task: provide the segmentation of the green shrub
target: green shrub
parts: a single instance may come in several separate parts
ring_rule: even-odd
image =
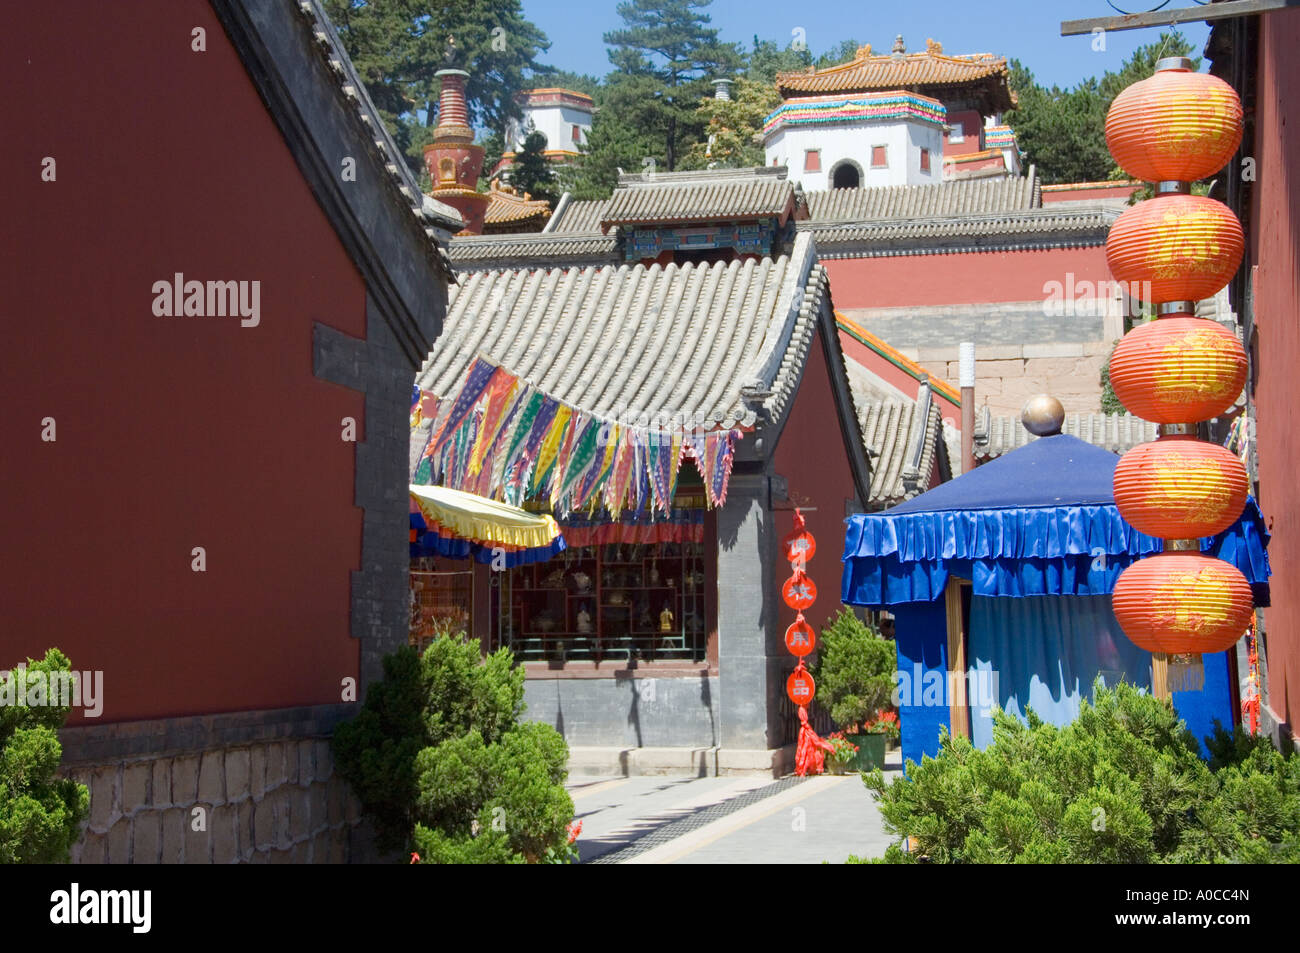
[[[1300,758],[1281,756],[1267,740],[1218,730],[1207,743],[1213,754],[1211,764],[1199,758],[1197,744],[1169,705],[1122,682],[1113,691],[1097,686],[1095,705],[1083,703],[1078,718],[1068,726],[1054,728],[1027,711],[1028,726],[1005,712],[995,713],[993,745],[980,752],[966,739],[943,736],[939,756],[908,763],[907,777],[888,784],[880,770],[864,775],[864,782],[875,794],[888,832],[913,838],[913,851],[905,853],[895,844],[885,854],[884,862],[993,863],[1129,863],[1300,862]]]
[[[431,642],[422,655],[407,647],[384,659],[385,679],[370,688],[359,717],[337,728],[332,744],[340,774],[349,781],[376,829],[378,846],[385,850],[414,848],[423,863],[511,863],[540,861],[567,847],[567,827],[573,816],[572,800],[565,789],[568,751],[565,741],[550,725],[518,722],[523,710],[523,674],[506,648],[481,659],[477,642],[445,635]]]
[[[67,863],[71,846],[78,839],[80,825],[89,811],[89,793],[87,787],[69,779],[55,778],[63,754],[57,733],[70,711],[70,706],[44,705],[28,706],[27,686],[33,675],[45,684],[51,672],[70,672],[70,661],[58,649],[50,648],[42,661],[27,660],[26,674],[19,670],[7,674],[15,682],[0,706],[0,863]],[[52,699],[53,695],[42,690],[41,697]]]
[[[819,662],[814,674],[817,687],[817,700],[837,724],[851,733],[889,704],[895,684],[896,659],[895,644],[883,638],[845,607],[822,631],[819,647]]]

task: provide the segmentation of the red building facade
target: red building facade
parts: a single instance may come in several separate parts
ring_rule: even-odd
[[[412,176],[386,158],[397,154],[318,5],[191,1],[104,9],[92,3],[57,19],[41,8],[12,11],[5,28],[16,54],[4,58],[7,126],[17,145],[0,157],[4,180],[15,184],[2,253],[9,412],[0,424],[6,447],[4,634],[0,662],[7,668],[56,646],[102,685],[101,711],[76,708],[63,737],[64,763],[91,788],[91,818],[73,859],[144,862],[343,858],[361,845],[341,809],[349,795],[331,769],[327,738],[334,724],[354,713],[367,681],[405,634],[404,450],[411,375],[442,323],[449,272],[440,246],[462,223],[453,210],[422,199]],[[199,805],[212,820],[201,837],[184,822]]]

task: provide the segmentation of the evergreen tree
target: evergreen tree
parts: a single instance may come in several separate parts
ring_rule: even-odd
[[[660,144],[648,158],[662,157],[662,170],[673,171],[691,141],[702,139],[704,123],[696,107],[712,92],[707,80],[733,74],[742,59],[734,46],[719,42],[717,30],[709,27],[710,18],[703,11],[712,0],[626,0],[616,7],[625,27],[604,35],[615,70],[607,80],[604,111],[616,113],[619,121],[645,131],[649,139]]]
[[[1086,181],[1101,181],[1112,177],[1116,167],[1105,145],[1104,132],[1105,116],[1114,97],[1126,87],[1153,74],[1155,65],[1159,58],[1190,55],[1191,45],[1181,34],[1168,30],[1154,43],[1138,48],[1117,72],[1106,72],[1100,79],[1088,78],[1070,89],[1040,87],[1029,70],[1016,60],[1011,60],[1011,86],[1019,97],[1018,106],[1005,117],[1015,132],[1019,146],[1027,155],[1027,161],[1037,165],[1040,176],[1046,184]]]
[[[71,707],[52,704],[51,674],[70,672],[70,661],[59,650],[50,648],[42,661],[27,660],[26,667],[5,673],[6,684],[0,686],[0,810],[0,863],[67,863],[71,845],[77,840],[81,823],[89,811],[89,793],[87,787],[72,780],[57,778],[62,751],[57,732],[63,725]]]
[[[851,38],[842,41],[836,46],[816,58],[814,65],[818,70],[839,65],[851,61],[857,57],[857,51],[863,46],[856,40]]]
[[[761,40],[756,34],[753,38],[753,47],[749,53],[745,77],[753,81],[770,85],[774,84],[778,73],[804,70],[813,64],[813,58],[806,46],[802,49],[796,49],[791,46],[781,49],[774,41]]]
[[[436,124],[439,86],[435,73],[444,67],[469,70],[465,93],[473,125],[501,129],[506,119],[522,117],[514,95],[528,86],[527,75],[545,70],[535,59],[551,45],[543,32],[523,16],[519,0],[380,0],[325,0],[325,7],[370,96],[413,169],[421,167],[420,148],[431,139],[431,127]]]
[[[524,669],[515,666],[508,648],[482,658],[478,643],[461,635],[441,635],[419,655],[408,646],[384,659],[384,680],[370,687],[358,717],[337,727],[332,743],[339,774],[349,782],[375,826],[378,846],[385,850],[414,848],[423,863],[486,863],[565,862],[570,859],[568,826],[573,816],[573,802],[564,787],[569,750],[563,738],[549,724],[519,722],[524,709]]]
[[[555,188],[556,179],[550,163],[544,153],[547,144],[544,134],[533,130],[525,138],[522,148],[516,155],[509,170],[510,183],[522,196],[526,191],[535,199],[545,199],[553,204],[558,198]]]
[[[566,89],[595,97],[600,86],[601,82],[599,78],[591,75],[574,73],[570,71],[550,67],[546,67],[535,78],[537,86],[541,86]]]
[[[765,153],[762,144],[754,138],[761,135],[764,120],[782,101],[774,85],[741,78],[734,84],[731,100],[703,99],[698,108],[706,120],[705,139],[690,144],[681,165],[687,169],[700,169],[712,167],[739,168],[765,165]]]
[[[967,739],[942,734],[939,756],[908,763],[905,777],[888,784],[880,770],[863,776],[867,787],[875,793],[887,832],[912,837],[915,850],[905,854],[896,843],[887,850],[883,862],[990,863],[1300,863],[1300,757],[1280,755],[1267,738],[1248,736],[1238,725],[1231,734],[1219,728],[1207,741],[1211,762],[1201,760],[1197,744],[1170,704],[1121,681],[1114,689],[1096,688],[1094,704],[1082,703],[1077,720],[1057,728],[1026,711],[1027,723],[1001,711],[995,714],[992,745],[980,751]]]

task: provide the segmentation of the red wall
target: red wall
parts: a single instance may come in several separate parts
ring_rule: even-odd
[[[1042,203],[1047,204],[1069,201],[1094,201],[1104,199],[1127,198],[1143,186],[1139,185],[1118,185],[1094,184],[1088,187],[1054,190],[1049,187],[1042,188]]]
[[[1300,432],[1296,427],[1296,369],[1300,364],[1300,317],[1296,314],[1300,293],[1300,69],[1300,10],[1286,10],[1260,16],[1260,44],[1255,131],[1257,176],[1251,211],[1257,341],[1256,345],[1258,469],[1260,502],[1273,535],[1268,552],[1272,569],[1272,608],[1265,611],[1271,708],[1290,723],[1292,733],[1300,734],[1300,584],[1300,508],[1297,504],[1297,484],[1300,472]]]
[[[809,358],[795,400],[774,455],[774,471],[787,479],[789,498],[797,505],[817,508],[804,514],[818,549],[806,569],[818,589],[818,600],[804,615],[818,632],[826,621],[840,610],[841,557],[845,544],[845,503],[855,496],[852,472],[839,424],[831,382],[819,335],[810,348]],[[793,511],[777,510],[775,531],[778,541],[793,529]],[[790,576],[790,567],[777,548],[775,571],[778,588]],[[794,612],[780,602],[778,624],[781,631],[794,619]]]
[[[943,153],[945,157],[970,154],[981,150],[981,135],[983,124],[983,118],[977,110],[963,110],[949,113],[947,119],[948,124],[961,127],[964,141],[952,143],[945,135]]]
[[[1045,300],[1044,284],[1053,280],[1064,283],[1066,272],[1073,272],[1076,280],[1110,280],[1103,246],[1074,249],[902,256],[824,261],[834,290],[836,306],[841,310],[872,308]]]
[[[355,445],[340,440],[342,416],[363,422],[363,396],[312,377],[313,321],[364,336],[365,287],[299,171],[210,7],[199,0],[111,4],[63,2],[57,17],[42,3],[7,9],[0,69],[6,116],[0,179],[9,186],[0,251],[0,297],[6,341],[1,360],[6,411],[0,418],[4,478],[2,538],[4,575],[0,668],[57,646],[70,656],[74,669],[104,671],[104,721],[339,702],[341,678],[358,675],[358,645],[349,635],[349,572],[359,565],[361,512],[353,507]],[[178,271],[193,279],[261,280],[261,326],[243,328],[237,318],[155,317],[151,286]],[[191,548],[206,547],[207,572],[191,572]],[[44,156],[57,160],[57,182],[39,181]],[[41,442],[41,420],[56,418],[57,442]],[[205,27],[207,52],[191,51],[191,29]]]

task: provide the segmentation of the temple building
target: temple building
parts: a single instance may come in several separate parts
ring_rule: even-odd
[[[1024,175],[958,178],[933,184],[812,190],[793,182],[791,208],[745,227],[780,228],[811,236],[835,289],[836,319],[844,354],[893,387],[893,396],[914,401],[918,385],[925,382],[950,429],[961,426],[956,388],[958,343],[971,339],[977,348],[977,407],[988,406],[993,415],[1017,415],[1028,396],[1050,391],[1074,414],[1100,412],[1102,370],[1114,343],[1122,335],[1127,299],[1111,282],[1103,248],[1110,225],[1125,207],[1123,195],[1101,195],[1047,203],[1035,169]],[[592,261],[615,255],[628,258],[628,235],[649,225],[621,218],[652,183],[629,174],[609,201],[575,201],[563,196],[541,235],[507,246],[457,240],[450,251],[458,268],[478,268],[490,261],[513,262],[544,251],[558,261]],[[780,166],[751,172],[755,179],[790,187],[793,176]],[[673,183],[704,173],[680,173]],[[688,240],[705,241],[702,230]]]
[[[454,616],[489,647],[510,646],[525,667],[528,716],[554,723],[570,742],[575,771],[771,772],[789,768],[797,721],[783,689],[790,662],[780,636],[791,620],[778,591],[790,568],[776,556],[798,505],[825,551],[808,568],[828,589],[807,616],[818,627],[838,608],[834,591],[844,516],[906,500],[950,477],[941,411],[929,378],[896,387],[846,358],[815,236],[797,230],[808,209],[801,189],[776,168],[624,176],[606,203],[562,202],[545,233],[456,238],[450,251],[461,282],[451,290],[447,322],[418,377],[410,460],[413,484],[473,491],[555,519],[568,547],[534,563],[515,552],[503,567],[442,554],[421,514],[412,515],[414,624],[420,639]]]
[[[593,98],[582,93],[562,88],[541,88],[516,94],[515,100],[522,110],[522,118],[508,120],[505,132],[505,150],[492,175],[499,175],[506,172],[529,134],[534,131],[542,134],[547,142],[542,154],[552,161],[563,162],[576,158],[587,143],[592,129],[595,108]]]
[[[948,55],[934,40],[927,40],[925,51],[908,53],[900,35],[889,55],[874,54],[870,45],[861,47],[853,60],[833,67],[779,74],[777,81],[783,104],[767,117],[763,132],[767,164],[788,166],[792,177],[809,189],[928,184],[946,179],[974,176],[1021,174],[1020,156],[1012,130],[1001,119],[1015,104],[1006,58],[987,54]]]

